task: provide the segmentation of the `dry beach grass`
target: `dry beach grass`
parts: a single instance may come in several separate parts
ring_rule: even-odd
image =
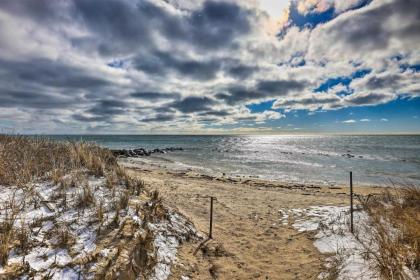
[[[370,220],[370,231],[372,239],[376,240],[377,248],[372,249],[366,242],[361,242],[365,245],[366,255],[373,259],[374,267],[384,279],[410,279],[410,271],[420,271],[420,188],[408,185],[388,189],[366,201],[361,201],[364,210],[369,214]]]
[[[65,174],[70,171],[85,168],[93,175],[102,176],[105,170],[116,168],[116,160],[110,151],[89,143],[58,142],[39,137],[30,138],[21,136],[0,135],[0,185],[22,185],[35,179],[51,179],[57,181]]]

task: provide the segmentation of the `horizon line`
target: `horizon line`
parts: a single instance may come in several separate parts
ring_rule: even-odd
[[[0,135],[33,136],[312,136],[322,135],[329,136],[420,136],[420,132],[397,132],[391,133],[387,132],[379,133],[364,133],[360,132],[352,133],[338,133],[330,132],[314,133],[312,132],[290,133],[284,132],[286,133],[144,133],[133,133],[135,134],[129,133],[65,133],[67,134],[60,133],[54,134],[56,133],[10,133],[12,134],[4,133],[0,133]]]

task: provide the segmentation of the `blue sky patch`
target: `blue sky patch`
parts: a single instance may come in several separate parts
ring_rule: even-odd
[[[335,9],[331,8],[321,13],[310,12],[305,15],[300,14],[297,9],[296,5],[297,4],[292,2],[290,10],[290,19],[293,24],[301,28],[301,29],[306,27],[311,28],[315,28],[318,24],[325,23],[331,20],[335,17]]]
[[[255,103],[246,105],[247,108],[251,110],[252,113],[263,112],[271,109],[273,104],[276,101],[274,100],[269,100],[259,103]]]
[[[123,68],[124,64],[124,61],[122,60],[117,59],[115,60],[114,60],[107,64],[109,67],[116,68]]]
[[[315,114],[309,114],[304,110],[298,110],[291,114],[286,114],[286,118],[270,121],[271,125],[284,128],[300,128],[305,131],[320,132],[329,132],[333,131],[340,132],[346,132],[359,131],[365,133],[375,133],[383,131],[394,132],[407,132],[420,130],[420,98],[398,98],[388,103],[375,106],[350,107],[337,110],[315,112]],[[348,120],[354,120],[354,123],[342,123]],[[301,111],[306,113],[298,113]]]
[[[330,78],[321,84],[318,88],[314,89],[314,92],[324,92],[333,87],[337,85],[341,84],[344,86],[348,87],[352,80],[356,79],[361,78],[370,73],[372,71],[369,69],[362,69],[356,71],[349,76],[335,77],[337,78]]]
[[[407,64],[402,64],[401,66],[400,64],[400,69],[404,72],[408,70],[411,71],[415,72],[419,72],[420,70],[420,64],[411,65]]]
[[[308,13],[304,14],[299,13],[297,6],[297,2],[292,1],[290,7],[290,15],[289,15],[292,25],[295,25],[301,28],[313,28],[320,24],[326,23],[326,22],[330,21],[339,15],[336,10],[334,6],[322,12],[318,12],[315,10],[309,11]],[[372,0],[363,0],[354,6],[346,10],[341,12],[341,13],[362,8],[366,6],[372,2]]]

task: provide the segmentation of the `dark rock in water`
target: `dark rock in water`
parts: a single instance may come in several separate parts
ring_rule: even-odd
[[[154,153],[158,153],[163,154],[167,152],[168,151],[183,151],[183,147],[168,147],[170,148],[159,149],[157,148],[153,150],[147,150],[143,148],[132,149],[130,150],[123,149],[111,150],[111,151],[115,156],[122,157],[134,157],[149,156]]]
[[[345,153],[347,154],[342,154],[342,156],[349,158],[354,158],[355,156],[349,153]]]
[[[151,152],[156,153],[163,153],[161,154],[165,153],[165,151],[160,149],[155,149]]]
[[[148,152],[144,149],[142,148],[138,149],[135,149],[133,150],[136,155],[138,156],[142,156],[147,155]]]
[[[181,147],[168,147],[170,148],[166,148],[163,150],[168,151],[183,151],[183,148]]]

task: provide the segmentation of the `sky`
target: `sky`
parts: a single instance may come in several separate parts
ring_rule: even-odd
[[[0,133],[43,134],[208,134],[241,133],[251,134],[282,133],[420,133],[420,1],[415,0],[58,0],[24,0],[20,1],[0,1]]]

